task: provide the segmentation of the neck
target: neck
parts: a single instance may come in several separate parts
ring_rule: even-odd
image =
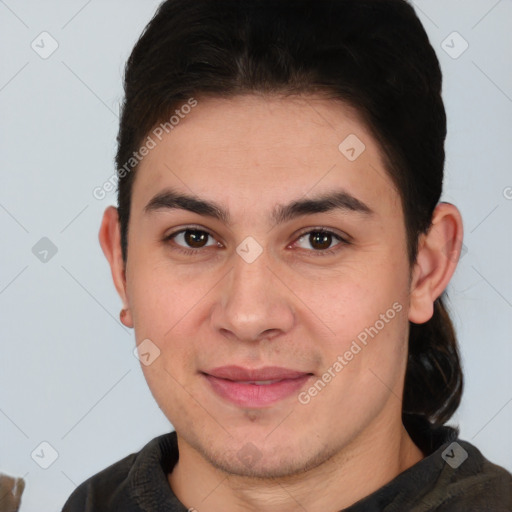
[[[381,420],[357,436],[351,443],[335,453],[325,462],[304,472],[275,480],[249,478],[227,473],[214,467],[178,434],[179,460],[167,479],[177,498],[189,508],[210,512],[221,512],[228,510],[235,512],[259,511],[272,512],[290,512],[302,509],[314,512],[329,510],[340,510],[349,506],[372,493],[389,482],[399,474],[424,458],[424,454],[414,443],[399,420],[396,424]]]

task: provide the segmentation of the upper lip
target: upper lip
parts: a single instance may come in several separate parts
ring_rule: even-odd
[[[214,368],[203,372],[211,376],[236,381],[255,381],[274,380],[291,379],[300,377],[311,374],[310,373],[281,367],[271,366],[255,369],[246,368],[232,365]]]

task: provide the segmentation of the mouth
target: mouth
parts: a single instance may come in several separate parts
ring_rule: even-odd
[[[278,367],[267,367],[259,369],[252,369],[235,366],[225,366],[206,371],[200,372],[207,382],[211,390],[222,399],[241,407],[252,408],[261,408],[269,406],[296,394],[313,377],[313,373]]]

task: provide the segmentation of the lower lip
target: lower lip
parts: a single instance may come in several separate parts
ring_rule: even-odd
[[[239,406],[256,408],[268,406],[297,393],[313,375],[308,374],[292,379],[285,379],[274,383],[263,385],[241,383],[225,379],[215,377],[207,374],[203,374],[210,384],[213,390],[221,397]]]

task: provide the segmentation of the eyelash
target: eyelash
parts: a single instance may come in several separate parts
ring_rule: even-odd
[[[319,227],[317,228],[309,229],[300,233],[295,241],[299,240],[306,235],[314,233],[320,233],[332,235],[335,238],[341,243],[336,245],[337,249],[313,250],[303,249],[317,256],[327,256],[335,254],[342,248],[337,246],[349,245],[349,242],[338,234],[323,227]],[[178,235],[187,231],[195,231],[204,233],[213,238],[215,237],[210,232],[205,229],[194,226],[189,226],[172,233],[168,235],[164,238],[164,242],[168,242],[174,239]],[[176,244],[172,249],[185,255],[192,256],[197,255],[206,248],[190,249],[186,249],[181,246]]]

